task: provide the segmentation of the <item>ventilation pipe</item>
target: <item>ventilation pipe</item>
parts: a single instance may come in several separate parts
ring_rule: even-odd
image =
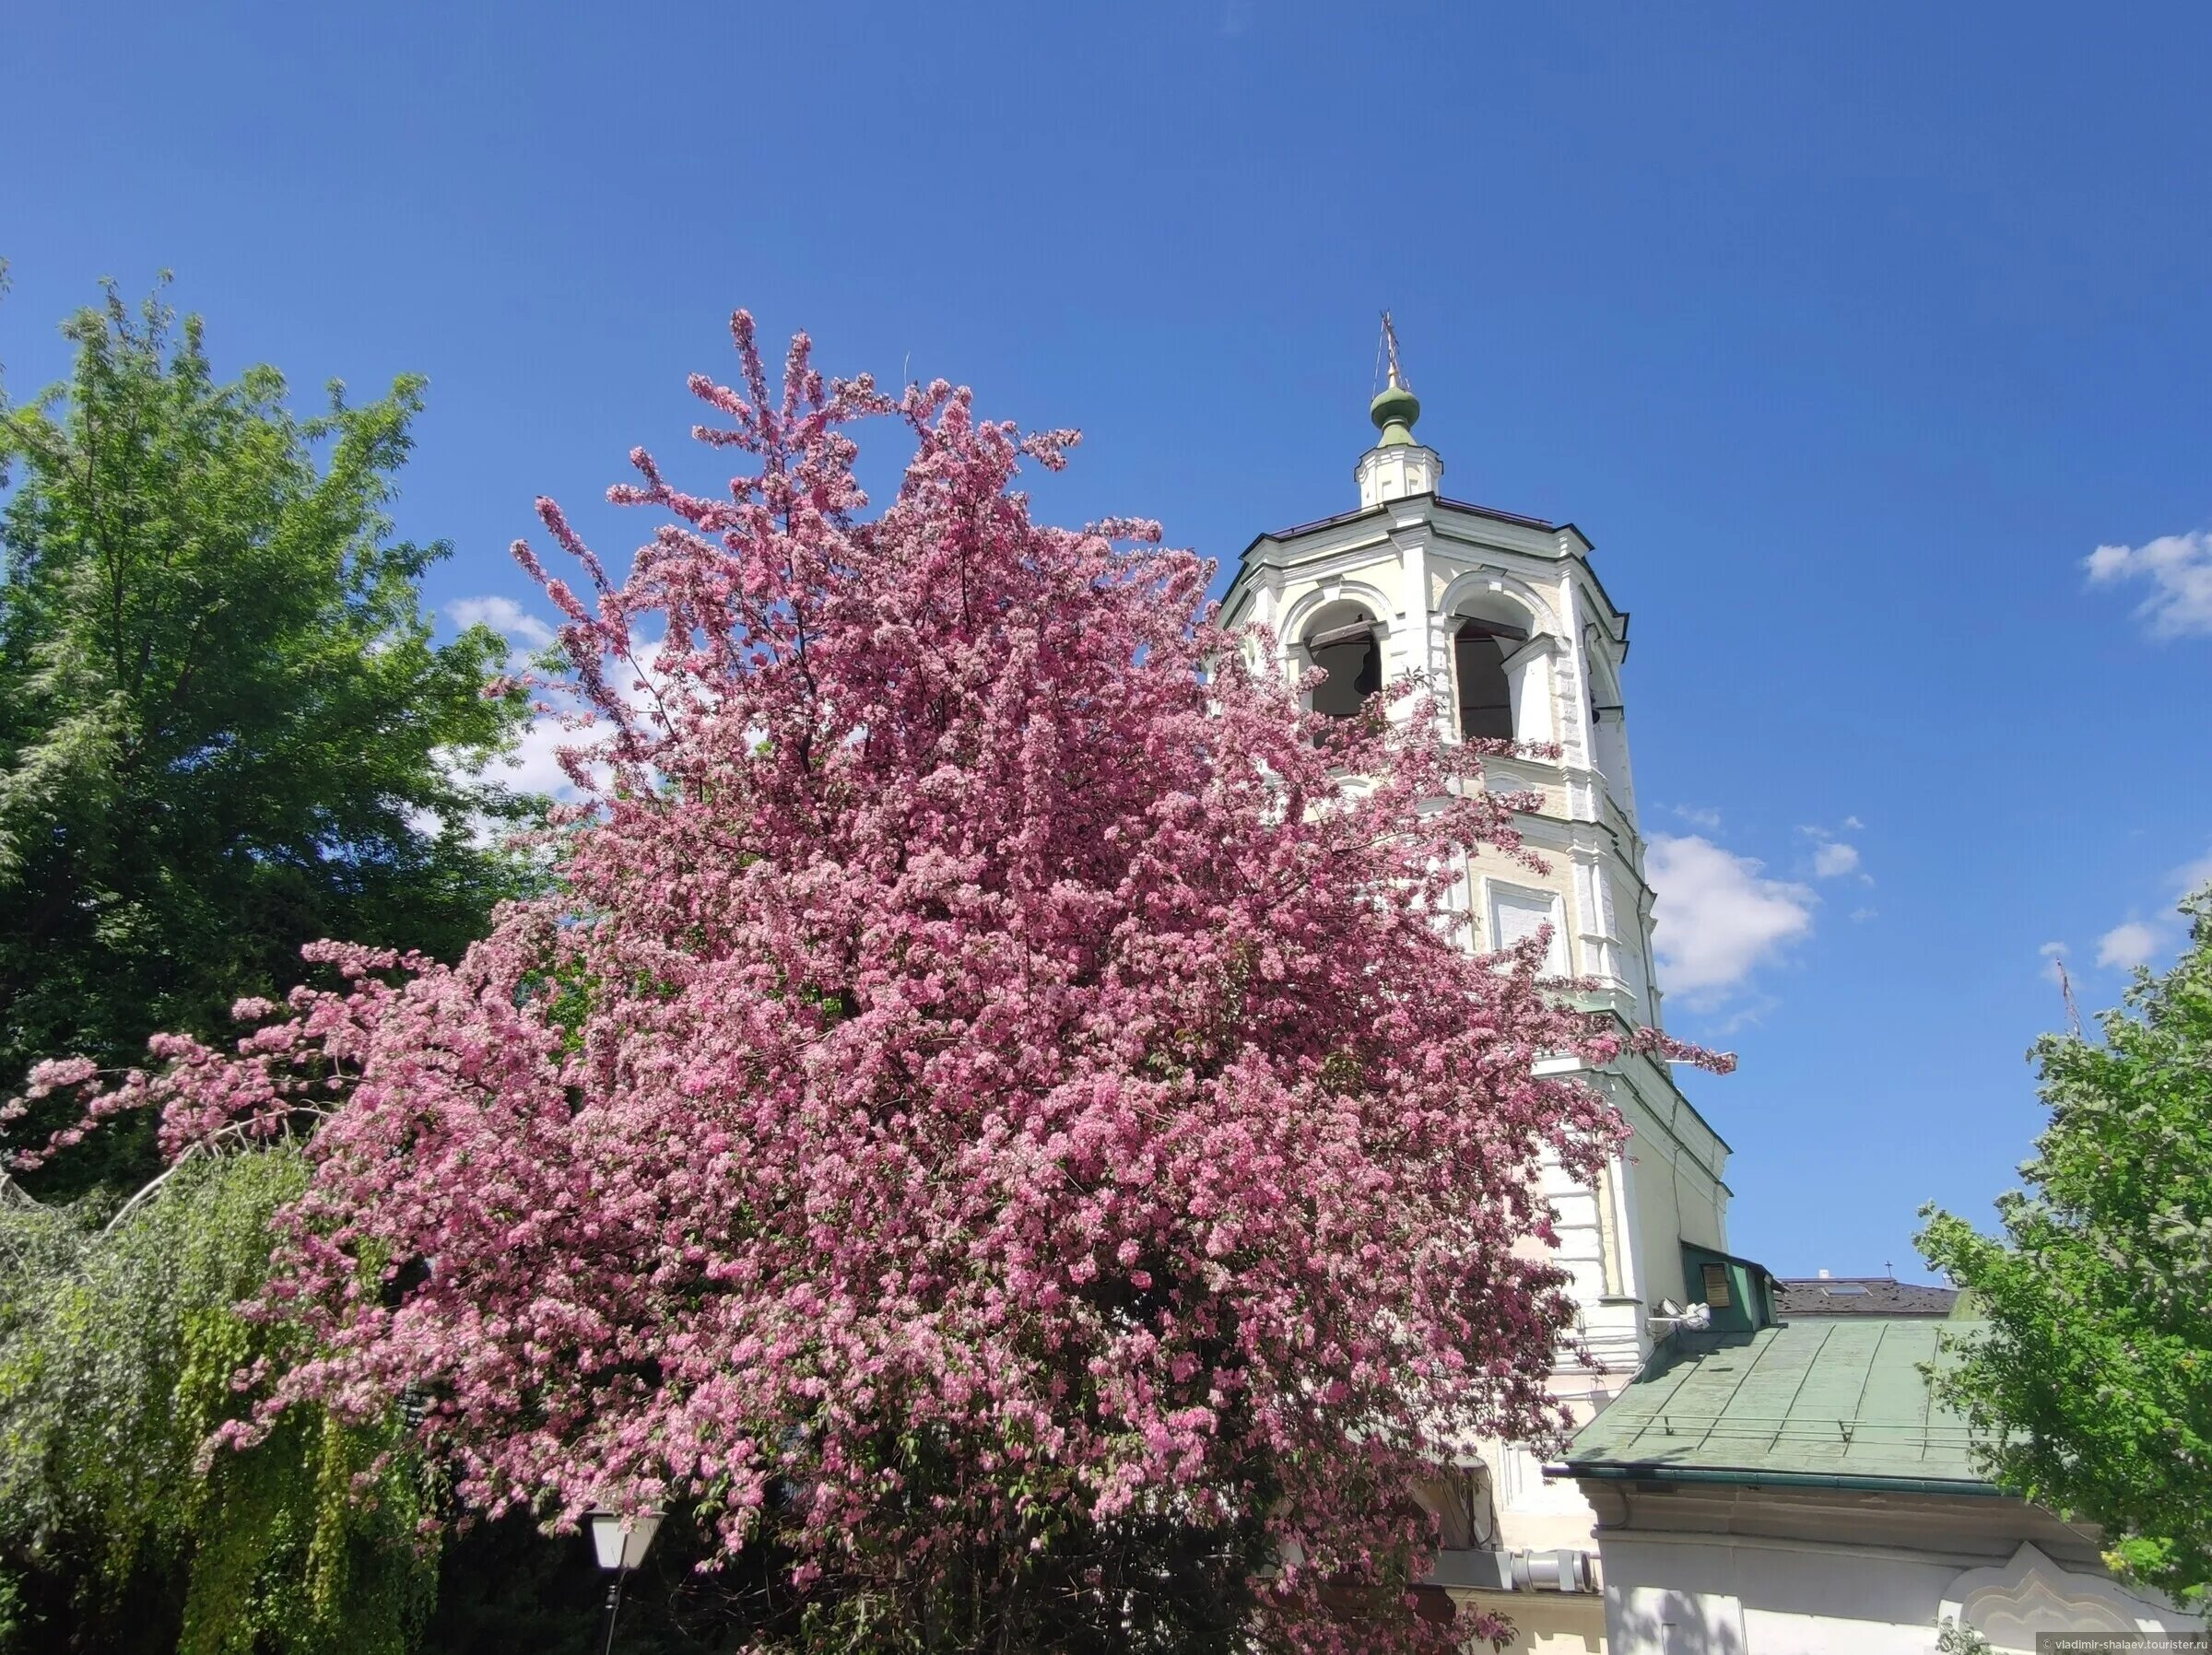
[[[1591,1593],[1600,1590],[1597,1555],[1575,1549],[1524,1550],[1446,1550],[1439,1553],[1431,1573],[1422,1584],[1489,1591]]]

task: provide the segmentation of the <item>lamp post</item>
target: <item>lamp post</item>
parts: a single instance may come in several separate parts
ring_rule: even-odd
[[[643,1562],[664,1514],[656,1509],[627,1514],[607,1508],[594,1508],[584,1513],[600,1568],[612,1574],[606,1600],[606,1655],[611,1655],[621,1591],[628,1574]]]

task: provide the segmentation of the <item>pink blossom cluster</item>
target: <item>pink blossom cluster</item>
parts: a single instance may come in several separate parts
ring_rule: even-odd
[[[543,571],[579,694],[606,734],[570,756],[588,799],[557,831],[560,895],[502,910],[492,934],[453,966],[324,945],[344,985],[300,993],[228,1056],[173,1041],[168,1069],[108,1097],[163,1105],[171,1148],[241,1118],[270,1123],[318,1106],[312,1187],[289,1217],[268,1308],[303,1324],[315,1355],[268,1383],[265,1413],[305,1397],[367,1417],[409,1391],[477,1507],[703,1504],[732,1550],[775,1524],[800,1589],[827,1593],[884,1562],[924,1573],[981,1545],[1041,1545],[1053,1519],[1265,1520],[1279,1560],[1257,1597],[1271,1646],[1349,1648],[1335,1601],[1432,1543],[1407,1493],[1421,1470],[1471,1433],[1546,1442],[1564,1426],[1545,1379],[1572,1320],[1538,1183],[1543,1155],[1587,1177],[1619,1141],[1618,1120],[1585,1084],[1532,1069],[1540,1053],[1610,1059],[1622,1044],[1537,980],[1537,945],[1487,958],[1467,951],[1455,879],[1471,851],[1521,853],[1506,805],[1479,788],[1480,749],[1441,740],[1435,716],[1322,720],[1206,604],[1209,566],[1132,522],[1073,533],[1037,525],[1013,481],[1023,459],[1058,469],[1073,434],[1019,437],[941,382],[890,401],[865,379],[824,384],[801,337],[772,392],[740,312],[741,388],[693,381],[719,421],[696,434],[759,457],[759,471],[708,497],[684,492],[641,451],[638,482],[611,493],[663,519],[618,584],[549,500],[541,516],[589,581],[588,595]],[[910,427],[917,451],[888,509],[864,522],[849,423],[890,413]],[[1351,1639],[1363,1649],[1449,1647],[1455,1634],[1394,1611]]]

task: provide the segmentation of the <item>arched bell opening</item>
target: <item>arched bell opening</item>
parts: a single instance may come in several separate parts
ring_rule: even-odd
[[[1300,642],[1308,663],[1328,674],[1310,693],[1312,710],[1338,719],[1355,715],[1382,688],[1382,652],[1380,628],[1373,616],[1359,605],[1332,605],[1315,616]]]
[[[1458,729],[1463,739],[1512,740],[1515,734],[1515,711],[1512,686],[1504,663],[1528,640],[1526,633],[1479,618],[1463,619],[1454,634],[1454,665],[1458,704]]]
[[[1633,811],[1633,798],[1625,725],[1625,707],[1618,682],[1609,665],[1594,653],[1588,673],[1592,763],[1604,779],[1615,800],[1624,810]]]
[[[1522,711],[1528,646],[1533,635],[1532,618],[1522,607],[1495,593],[1465,599],[1447,619],[1452,632],[1457,731],[1464,740],[1525,740],[1528,720]]]

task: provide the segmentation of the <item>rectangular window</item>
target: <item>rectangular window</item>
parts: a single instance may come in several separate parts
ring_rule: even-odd
[[[1569,971],[1561,900],[1556,894],[1491,882],[1489,887],[1491,948],[1500,951],[1535,934],[1545,924],[1550,926],[1550,939],[1541,968],[1549,975],[1565,975]]]
[[[1729,1308],[1733,1303],[1726,1266],[1715,1263],[1705,1263],[1701,1269],[1703,1287],[1706,1301],[1714,1310]]]

